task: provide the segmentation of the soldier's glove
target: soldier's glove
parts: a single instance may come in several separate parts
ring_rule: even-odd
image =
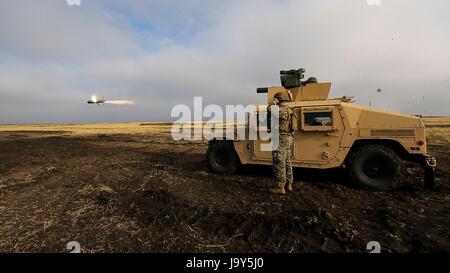
[[[269,104],[269,108],[271,106],[278,105],[280,103],[278,99],[274,98],[276,99],[272,99],[274,100]]]

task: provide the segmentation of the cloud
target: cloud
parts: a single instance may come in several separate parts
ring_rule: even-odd
[[[433,5],[420,1],[383,1],[381,6],[369,6],[365,0],[269,1],[113,1],[83,1],[81,7],[71,7],[58,0],[36,1],[6,0],[0,13],[0,122],[56,122],[168,120],[171,108],[178,103],[191,104],[194,96],[204,96],[206,103],[225,104],[237,104],[264,103],[264,98],[256,94],[255,87],[279,84],[278,73],[281,69],[306,67],[309,75],[313,75],[324,81],[333,81],[333,96],[352,95],[365,105],[371,100],[376,106],[416,114],[449,114],[447,105],[450,73],[449,32],[450,20],[443,11],[450,6],[446,1],[434,1]],[[81,106],[93,91],[110,99],[134,99],[138,105],[131,107],[105,107],[100,110]],[[375,92],[379,87],[383,90],[382,95]]]
[[[65,1],[51,0],[31,1],[17,0],[3,0],[0,12],[0,58],[8,60],[20,60],[24,62],[58,62],[62,63],[84,61],[93,58],[99,58],[123,56],[129,56],[140,49],[139,45],[135,42],[137,38],[132,28],[115,18],[107,11],[93,2],[85,1],[81,7],[68,6]]]

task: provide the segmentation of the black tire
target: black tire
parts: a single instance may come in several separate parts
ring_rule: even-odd
[[[240,161],[234,147],[233,143],[229,141],[213,141],[210,142],[207,154],[207,159],[209,168],[213,171],[220,174],[233,174],[239,169]]]
[[[397,189],[401,185],[402,163],[401,159],[394,150],[388,147],[380,145],[366,145],[358,148],[351,153],[347,162],[347,167],[351,180],[358,186],[367,190],[380,191],[385,191]]]

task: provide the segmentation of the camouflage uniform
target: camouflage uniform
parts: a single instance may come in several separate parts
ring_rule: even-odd
[[[292,132],[290,132],[289,124],[291,116],[291,111],[288,107],[284,106],[280,106],[280,111],[279,116],[280,120],[279,127],[279,144],[277,149],[272,152],[273,160],[273,166],[274,172],[276,179],[277,184],[279,188],[284,188],[286,183],[293,185],[293,171],[291,159],[294,141]]]

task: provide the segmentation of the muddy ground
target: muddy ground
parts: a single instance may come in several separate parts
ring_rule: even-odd
[[[450,187],[448,178],[450,174],[450,153],[448,145],[430,145],[431,153],[437,156],[439,163],[437,170],[437,188],[433,191],[423,189],[421,179],[422,173],[412,165],[405,174],[405,185],[395,192],[381,193],[368,192],[354,187],[348,183],[344,170],[320,171],[296,169],[295,193],[283,197],[270,195],[268,191],[274,181],[270,167],[245,167],[239,174],[231,176],[216,175],[208,172],[205,159],[206,143],[173,142],[168,134],[103,135],[77,137],[64,132],[1,132],[0,140],[0,252],[65,252],[68,241],[78,241],[85,252],[310,252],[365,252],[369,241],[378,241],[385,252],[450,252]]]

